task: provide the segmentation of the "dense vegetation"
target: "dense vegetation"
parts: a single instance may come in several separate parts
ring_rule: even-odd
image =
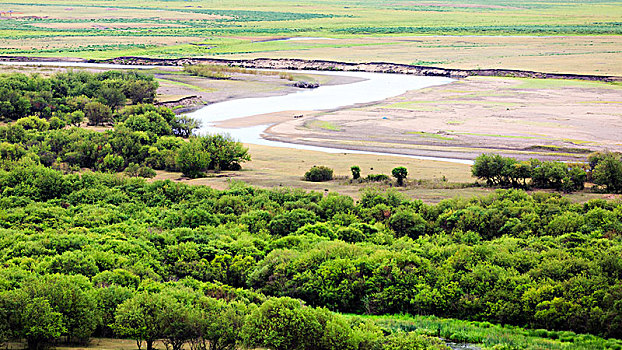
[[[322,309],[307,309],[288,299],[266,302],[269,297],[296,297],[314,307],[359,314],[429,314],[555,330],[570,330],[618,338],[622,336],[620,307],[622,270],[622,203],[594,200],[576,205],[556,194],[537,193],[530,195],[518,190],[501,191],[484,198],[446,200],[435,206],[407,200],[396,193],[366,192],[356,204],[350,197],[293,190],[263,190],[236,184],[226,192],[165,181],[150,182],[101,173],[63,174],[26,158],[4,165],[7,170],[0,172],[0,304],[15,323],[8,335],[27,337],[33,314],[46,315],[50,332],[43,341],[63,336],[75,341],[97,335],[115,334],[149,340],[150,335],[132,331],[148,310],[173,303],[173,310],[186,310],[182,305],[218,305],[232,309],[231,317],[245,312],[245,322],[267,322],[260,313],[276,305],[299,311],[283,312],[308,326],[297,339],[317,339],[340,323],[338,332],[355,332],[356,324],[346,322]],[[275,349],[280,348],[264,338],[273,332],[245,336],[241,340]],[[178,313],[153,312],[172,323]],[[290,348],[321,348],[315,342]],[[226,304],[207,298],[225,299]]]
[[[59,73],[48,78],[18,74],[7,75],[0,79],[0,86],[10,84],[12,92],[0,96],[10,101],[0,105],[0,116],[9,120],[18,118],[15,122],[0,127],[0,161],[7,162],[28,158],[47,166],[67,170],[89,169],[115,172],[130,168],[128,172],[138,174],[154,174],[146,168],[182,172],[189,177],[198,177],[208,170],[238,170],[242,162],[250,159],[246,148],[227,135],[212,135],[191,137],[192,132],[199,124],[186,116],[176,116],[169,108],[140,103],[154,98],[156,83],[151,78],[135,73],[123,73],[111,71],[97,74],[82,72]],[[101,131],[78,128],[85,116],[92,125],[115,125],[112,129]],[[131,102],[136,104],[126,105],[126,96],[130,96]],[[181,137],[190,137],[186,143]],[[140,90],[144,85],[148,87],[145,91]]]
[[[584,189],[585,182],[589,180],[599,186],[598,190],[614,193],[622,193],[622,160],[620,154],[608,152],[604,153],[597,152],[590,155],[587,164],[580,163],[574,164],[552,161],[545,162],[535,159],[527,161],[519,161],[513,158],[492,154],[483,154],[477,157],[472,167],[473,176],[485,180],[487,185],[520,188],[534,188],[562,190],[566,192],[570,192]]]
[[[129,100],[133,104],[153,102],[158,85],[152,76],[145,75],[135,72],[108,71],[94,74],[83,71],[72,72],[56,73],[49,77],[34,75],[29,76],[21,73],[5,74],[0,75],[0,120],[6,121],[18,119],[33,115],[48,119],[55,117],[68,123],[72,123],[75,118],[74,112],[82,112],[86,114],[91,124],[96,125],[112,122],[113,111],[122,106]]]

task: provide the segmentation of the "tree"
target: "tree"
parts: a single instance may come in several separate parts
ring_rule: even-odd
[[[239,342],[239,336],[244,324],[247,315],[249,311],[248,306],[243,303],[234,301],[228,303],[214,298],[204,297],[198,301],[194,318],[194,327],[198,338],[194,340],[196,347],[206,350],[235,350]]]
[[[86,343],[99,323],[98,313],[96,311],[96,302],[91,293],[92,287],[88,278],[80,275],[74,276],[70,276],[59,274],[54,274],[45,276],[25,284],[24,288],[29,298],[35,299],[39,298],[47,300],[53,311],[60,313],[63,327],[63,333],[70,342],[75,342]]]
[[[397,180],[398,187],[399,186],[403,186],[404,180],[407,177],[408,173],[407,169],[404,167],[397,167],[392,170],[392,174]]]
[[[389,225],[394,231],[398,237],[407,236],[414,239],[426,233],[426,222],[420,215],[409,210],[399,210],[392,215],[389,220]]]
[[[99,92],[102,102],[113,110],[115,110],[119,107],[125,104],[127,99],[119,87],[106,86],[102,88]]]
[[[126,300],[130,299],[135,292],[134,285],[130,288],[111,283],[106,285],[109,281],[104,282],[103,279],[97,280],[98,276],[93,277],[93,281],[98,287],[94,289],[93,296],[97,305],[98,317],[102,320],[95,333],[101,336],[108,337],[113,337],[113,331],[110,326],[114,324],[115,318],[115,313],[118,306]],[[113,272],[106,271],[109,275]]]
[[[353,180],[359,179],[360,178],[360,174],[361,170],[360,167],[355,165],[356,166],[352,166],[350,169],[352,173]]]
[[[622,161],[613,155],[608,155],[599,161],[592,172],[592,176],[594,183],[605,187],[607,192],[618,193],[622,193]]]
[[[88,120],[90,125],[102,125],[110,121],[112,116],[112,112],[111,108],[99,102],[88,102],[84,107],[84,114]]]
[[[196,333],[193,327],[193,322],[190,310],[187,306],[171,298],[169,302],[165,304],[163,309],[160,310],[157,322],[161,325],[163,342],[168,350],[181,350],[185,343],[196,337]]]
[[[115,154],[109,154],[104,157],[100,166],[100,170],[105,171],[117,172],[121,170],[123,170],[122,169],[124,165],[124,161],[123,157]]]
[[[322,332],[321,326],[314,315],[313,309],[303,306],[300,301],[289,298],[269,299],[249,315],[242,331],[242,336],[246,345],[253,347],[265,347],[272,350],[300,350],[316,348],[318,342]]]
[[[184,319],[184,316],[179,316],[178,312],[182,313],[187,312],[180,303],[173,298],[162,293],[158,293],[140,292],[130,299],[126,300],[118,306],[115,315],[115,321],[112,327],[114,331],[117,335],[131,338],[135,340],[140,350],[142,342],[146,341],[146,350],[152,350],[154,341],[167,336],[171,342],[176,337],[174,333],[176,330],[168,328],[173,321],[177,326],[180,318]]]
[[[78,110],[68,114],[67,119],[68,123],[69,123],[74,126],[79,126],[83,121],[85,117],[85,116],[84,112]]]
[[[49,129],[52,130],[56,130],[64,128],[66,124],[65,121],[64,121],[59,118],[55,116],[49,119]]]
[[[50,305],[49,301],[43,298],[34,298],[23,305],[22,322],[22,336],[26,338],[29,350],[39,350],[47,348],[50,342],[59,338],[66,330],[62,320],[62,314],[54,311]]]
[[[203,172],[207,170],[210,162],[210,154],[204,150],[201,141],[196,138],[190,138],[189,141],[184,143],[179,149],[176,156],[176,161],[178,168],[182,171],[183,175],[192,178],[203,176]]]
[[[202,136],[198,137],[202,144],[203,149],[209,153],[211,160],[207,169],[212,169],[217,171],[224,170],[239,170],[242,162],[250,160],[250,156],[248,153],[248,148],[244,147],[241,143],[236,141],[229,135],[216,134],[212,135]]]
[[[501,184],[501,178],[502,172],[504,165],[503,157],[499,155],[495,154],[482,154],[476,158],[473,165],[471,169],[473,176],[481,179],[486,180],[488,186],[498,185]]]
[[[141,80],[129,80],[124,84],[123,89],[123,93],[131,100],[133,104],[144,103],[152,103],[156,96],[156,91],[158,86],[157,82],[153,81]]]

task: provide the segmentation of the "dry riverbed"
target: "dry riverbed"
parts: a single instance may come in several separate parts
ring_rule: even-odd
[[[526,159],[535,157],[545,159],[584,160],[587,154],[593,151],[622,151],[622,86],[597,82],[477,77],[471,77],[446,85],[417,90],[374,104],[356,108],[345,108],[338,111],[309,113],[304,118],[286,120],[269,128],[267,138],[289,142],[353,149],[417,155],[472,159],[481,153],[494,152]],[[252,124],[252,118],[247,118],[247,126]],[[239,119],[235,125],[244,126]]]

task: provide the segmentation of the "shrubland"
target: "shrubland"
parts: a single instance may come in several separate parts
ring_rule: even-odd
[[[262,312],[276,307],[291,310],[266,315],[287,315],[296,319],[282,325],[305,324],[302,334],[292,341],[320,340],[326,332],[354,334],[358,323],[342,320],[326,310],[362,314],[395,314],[432,315],[561,331],[572,331],[619,339],[621,260],[622,204],[598,199],[578,205],[553,192],[528,194],[520,190],[500,190],[488,197],[445,200],[435,206],[408,199],[395,192],[365,192],[357,203],[350,197],[289,189],[265,190],[238,184],[225,191],[167,181],[149,181],[112,174],[86,172],[69,174],[43,166],[29,157],[11,162],[5,162],[0,175],[0,312],[8,313],[10,337],[27,337],[29,313],[45,314],[46,332],[32,344],[60,338],[77,342],[91,337],[115,334],[149,341],[151,334],[136,332],[150,307],[158,311],[153,316],[185,324],[196,317],[177,313],[203,303],[233,308],[231,317],[244,312],[244,326],[260,331],[254,322],[266,322],[277,328]],[[238,341],[275,349],[274,331],[243,335]],[[289,348],[319,348],[316,343],[297,343]],[[174,305],[168,310],[157,303]]]
[[[597,186],[598,191],[613,193],[620,193],[622,189],[622,161],[620,153],[608,152],[596,152],[589,155],[587,163],[569,163],[554,161],[541,161],[537,159],[532,159],[528,161],[522,161],[509,157],[505,157],[495,154],[482,154],[476,158],[472,167],[473,176],[486,181],[487,185],[504,187],[550,189],[567,192],[572,192],[584,189],[586,181],[590,181]]]
[[[143,102],[153,102],[157,85],[151,76],[145,76],[138,73],[125,73],[110,71],[102,73],[75,72],[59,73],[47,78],[35,75],[12,74],[0,77],[0,92],[6,89],[5,94],[0,94],[0,116],[5,120],[16,120],[0,127],[0,161],[14,161],[24,158],[29,158],[46,166],[60,169],[77,171],[82,168],[104,171],[117,172],[131,167],[129,174],[154,174],[150,169],[180,171],[186,176],[195,177],[201,176],[208,170],[239,170],[242,162],[250,159],[247,149],[227,135],[191,136],[200,123],[186,116],[177,116],[170,109]],[[90,125],[105,125],[113,128],[102,131],[78,127],[85,117]]]

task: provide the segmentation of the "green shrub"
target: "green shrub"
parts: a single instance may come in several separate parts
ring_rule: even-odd
[[[369,174],[366,179],[369,181],[374,182],[379,182],[386,181],[390,178],[387,175],[383,174]]]
[[[353,179],[355,180],[360,178],[360,174],[361,170],[360,167],[355,165],[356,166],[353,166],[349,169],[351,170]]]
[[[323,166],[313,166],[310,170],[305,173],[304,177],[306,181],[319,182],[333,180],[333,170],[327,167]]]

